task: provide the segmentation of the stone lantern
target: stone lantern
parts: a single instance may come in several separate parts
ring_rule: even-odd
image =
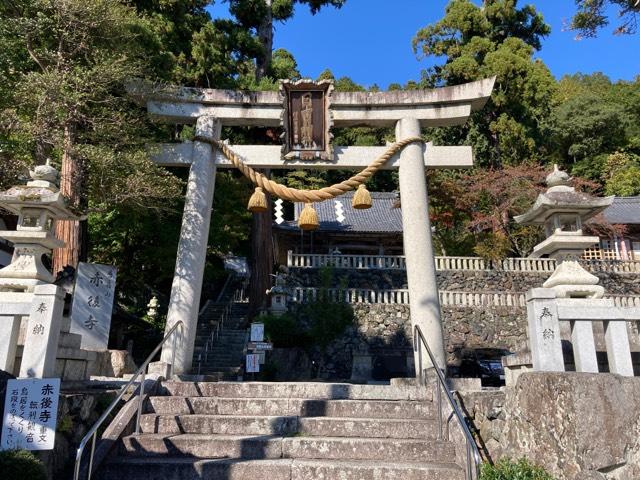
[[[540,194],[532,208],[522,215],[515,217],[516,222],[523,225],[539,225],[545,227],[546,239],[534,247],[531,258],[547,257],[557,259],[558,267],[542,286],[555,290],[557,297],[601,298],[604,293],[603,287],[598,285],[598,278],[585,270],[577,261],[582,255],[585,249],[599,243],[599,237],[584,235],[582,229],[585,221],[606,209],[613,201],[613,196],[603,198],[595,197],[575,190],[567,173],[559,170],[556,164],[552,173],[547,176],[546,181],[548,188],[546,192]]]
[[[287,285],[288,281],[287,267],[281,267],[279,272],[275,276],[275,285],[266,292],[271,298],[271,305],[269,310],[272,314],[281,315],[288,310],[288,304],[287,306],[288,299],[291,295],[290,287]]]
[[[51,253],[52,249],[63,247],[64,243],[56,238],[53,232],[55,220],[80,220],[79,216],[70,211],[65,199],[59,191],[58,184],[59,176],[58,171],[48,164],[37,166],[30,174],[31,179],[25,186],[15,186],[0,194],[0,207],[19,216],[16,231],[0,231],[0,236],[14,244],[14,255],[11,263],[0,271],[0,291],[32,291],[36,285],[53,283],[55,276],[42,264],[42,256]]]
[[[289,296],[288,289],[284,287],[276,285],[267,291],[267,294],[270,295],[271,300],[270,313],[277,315],[281,315],[286,312],[288,308],[287,301]]]

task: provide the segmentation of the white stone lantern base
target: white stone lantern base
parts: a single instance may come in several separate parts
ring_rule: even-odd
[[[598,277],[588,272],[575,260],[565,260],[559,264],[551,276],[544,282],[543,286],[554,290],[557,298],[588,298],[595,299],[602,298],[604,294],[604,287],[598,285],[599,281]]]

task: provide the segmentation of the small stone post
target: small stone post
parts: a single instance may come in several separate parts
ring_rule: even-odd
[[[10,373],[14,372],[13,371],[16,353],[16,349],[19,335],[21,320],[21,316],[7,315],[2,315],[0,318],[0,369]]]
[[[564,364],[556,299],[556,294],[553,289],[541,288],[529,289],[526,296],[528,320],[528,327],[533,369],[537,371],[564,371]]]
[[[193,162],[190,168],[180,237],[178,247],[175,272],[173,280],[166,325],[166,331],[172,328],[179,320],[184,324],[181,340],[176,346],[174,373],[188,373],[191,369],[202,285],[215,183],[216,169],[212,152],[212,147],[209,143],[196,141],[193,147]],[[196,135],[216,139],[220,138],[221,124],[215,117],[203,116],[198,118],[196,126]],[[160,361],[169,365],[173,357],[173,340],[169,340],[163,347]]]
[[[617,320],[604,321],[605,340],[607,352],[609,367],[610,372],[625,376],[633,377],[634,374],[626,322]]]
[[[41,378],[48,378],[56,376],[56,360],[64,301],[64,292],[62,288],[55,285],[37,285],[34,290],[34,295],[25,337],[25,342],[20,371],[20,377]]]
[[[426,176],[422,147],[418,144],[411,144],[404,148],[400,156],[399,179],[402,207],[403,235],[412,326],[419,325],[439,366],[446,371],[446,361],[441,320],[441,316],[430,222],[428,211],[428,198]],[[396,125],[396,141],[409,137],[421,136],[419,120],[412,118],[403,118]],[[423,369],[431,365],[427,352],[422,351]],[[414,352],[415,366],[419,368],[418,352]]]
[[[598,373],[598,366],[595,343],[594,339],[592,321],[587,321],[575,320],[570,322],[571,328],[571,340],[573,348],[576,371],[583,372]]]

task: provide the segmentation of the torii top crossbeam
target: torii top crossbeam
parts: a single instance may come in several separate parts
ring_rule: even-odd
[[[401,118],[410,117],[418,119],[423,127],[447,126],[463,124],[472,112],[483,107],[491,94],[495,81],[494,77],[455,86],[425,90],[410,90],[383,92],[333,92],[331,103],[334,127],[344,127],[362,125],[379,127],[392,126]],[[129,94],[147,107],[149,113],[160,121],[172,123],[193,124],[197,118],[206,115],[215,117],[227,126],[277,126],[281,123],[282,99],[278,91],[247,92],[231,90],[176,87],[154,88],[142,83],[134,83],[129,86]]]

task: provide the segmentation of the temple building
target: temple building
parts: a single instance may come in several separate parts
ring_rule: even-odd
[[[274,224],[274,238],[279,264],[287,264],[287,252],[327,254],[332,253],[348,255],[403,255],[402,232],[402,215],[397,194],[393,192],[372,192],[372,207],[368,209],[354,209],[351,204],[354,193],[350,192],[336,199],[314,204],[320,224],[319,229],[306,233],[298,227],[297,222],[304,205],[300,203],[295,203],[294,220]]]
[[[583,256],[586,259],[619,260],[631,261],[630,260],[640,261],[640,196],[632,196],[628,197],[615,197],[612,204],[603,212],[604,219],[612,224],[621,225],[625,225],[625,234],[609,237],[601,237],[599,244],[591,248],[586,249]]]

